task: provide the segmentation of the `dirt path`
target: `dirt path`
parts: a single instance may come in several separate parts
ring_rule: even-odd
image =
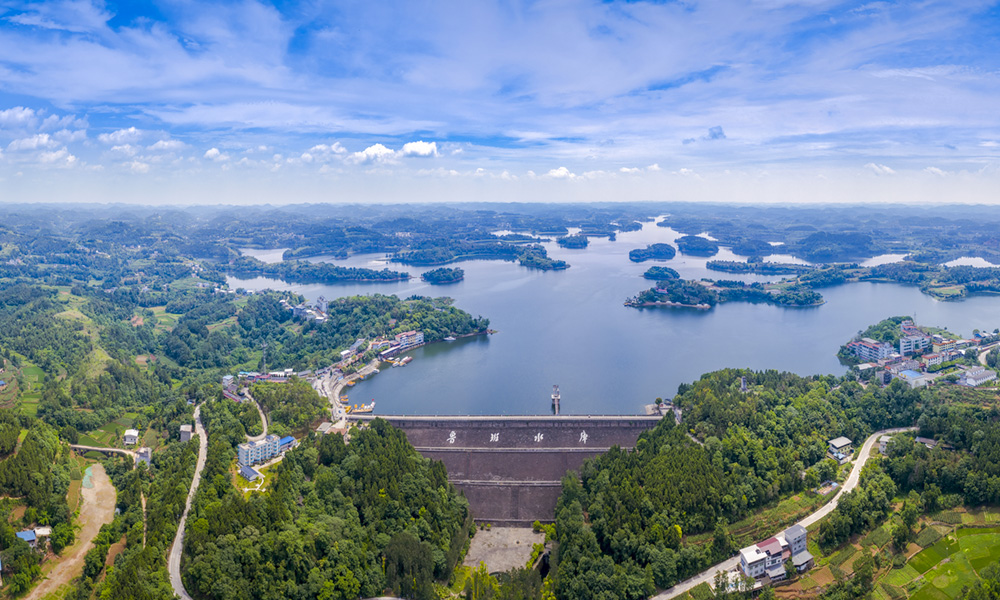
[[[81,527],[77,534],[77,541],[70,547],[65,549],[62,556],[40,584],[26,597],[30,600],[36,600],[58,590],[61,586],[66,585],[81,574],[86,553],[93,545],[93,540],[99,531],[101,526],[113,520],[116,500],[116,492],[102,465],[94,464],[89,467],[90,477],[85,477],[81,492],[82,504],[78,519]]]

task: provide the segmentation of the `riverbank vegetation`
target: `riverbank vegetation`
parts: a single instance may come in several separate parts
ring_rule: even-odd
[[[646,290],[626,301],[626,306],[639,307],[654,307],[659,306],[708,309],[722,302],[741,302],[765,303],[791,307],[816,306],[823,303],[822,296],[806,287],[787,283],[774,284],[748,283],[730,280],[707,281],[697,282],[678,279],[670,279],[657,282],[655,287]]]

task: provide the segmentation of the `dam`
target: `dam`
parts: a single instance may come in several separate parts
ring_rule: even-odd
[[[579,470],[585,460],[602,454],[614,446],[630,450],[643,432],[655,427],[662,417],[633,415],[497,416],[359,416],[358,421],[367,421],[382,418],[405,433],[409,441],[422,456],[444,462],[450,480],[468,499],[475,521],[510,526],[528,526],[535,520],[554,521],[556,502],[561,492],[561,478],[570,470]]]

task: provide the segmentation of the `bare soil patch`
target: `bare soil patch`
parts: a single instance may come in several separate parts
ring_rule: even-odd
[[[30,600],[37,600],[68,584],[82,572],[85,554],[93,545],[93,540],[103,524],[111,522],[114,516],[116,492],[102,465],[96,464],[90,466],[92,487],[84,487],[80,490],[83,501],[78,521],[81,526],[75,544],[63,550],[63,555],[57,560],[46,565],[46,578],[26,596]]]
[[[136,315],[132,317],[130,321],[133,326],[136,327],[142,326],[144,324],[144,320],[142,316]]]
[[[467,566],[477,567],[480,562],[485,563],[489,572],[494,573],[509,570],[516,567],[524,567],[531,555],[533,544],[544,542],[544,533],[535,533],[529,528],[503,527],[493,527],[489,530],[477,530],[471,542],[470,547],[463,564]]]
[[[825,566],[819,570],[811,571],[809,572],[809,576],[820,586],[826,586],[834,582],[834,577],[828,566]]]

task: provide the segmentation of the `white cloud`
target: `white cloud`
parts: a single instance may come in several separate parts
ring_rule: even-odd
[[[147,173],[150,168],[150,164],[136,160],[134,160],[126,164],[133,173]]]
[[[58,144],[47,134],[37,134],[28,138],[17,139],[12,141],[8,146],[8,150],[12,151],[25,150],[33,150],[56,147]]]
[[[392,162],[396,154],[396,152],[380,143],[377,143],[351,155],[351,161],[357,163],[383,163]]]
[[[98,135],[98,140],[109,145],[119,145],[139,142],[145,133],[145,132],[136,128],[134,126],[126,129],[120,129],[110,133],[106,133]]]
[[[19,106],[8,109],[0,110],[0,128],[9,129],[19,129],[29,127],[33,127],[37,120],[35,110],[28,108]]]
[[[931,166],[922,170],[926,173],[938,176],[945,176],[949,173],[941,169],[936,167]]]
[[[227,161],[231,158],[228,154],[220,152],[218,148],[213,147],[208,150],[204,153],[203,158],[209,159],[218,162],[222,162]]]
[[[403,156],[408,156],[427,157],[438,156],[437,143],[421,141],[409,142],[403,145],[401,152]]]
[[[1000,146],[1000,142],[989,140],[991,141],[982,141],[979,145],[980,147],[993,148]]]
[[[85,129],[69,130],[71,129],[62,129],[53,133],[53,138],[63,143],[71,143],[85,140],[87,136]]]
[[[340,142],[335,142],[332,144],[318,144],[309,149],[309,153],[321,153],[344,154],[348,151],[345,149]]]
[[[637,167],[622,167],[618,170],[624,174],[635,174],[640,173],[641,169]]]
[[[863,166],[867,169],[880,176],[887,175],[893,175],[897,172],[891,168],[883,164],[872,163],[868,163]]]
[[[160,140],[149,146],[148,149],[152,151],[174,151],[183,149],[185,146],[184,141],[169,139],[167,140]]]
[[[130,144],[124,144],[120,145],[112,146],[111,151],[123,154],[127,156],[133,156],[138,153],[138,148]]]
[[[546,176],[551,178],[558,179],[572,179],[577,176],[567,168],[563,166],[556,169],[553,169],[548,172]]]
[[[57,151],[43,152],[39,155],[39,162],[47,164],[53,164],[60,163],[65,166],[70,166],[76,163],[77,158],[69,152],[65,147]]]
[[[661,169],[658,163],[654,163],[646,167],[646,170],[650,172],[657,172],[661,170]]]

